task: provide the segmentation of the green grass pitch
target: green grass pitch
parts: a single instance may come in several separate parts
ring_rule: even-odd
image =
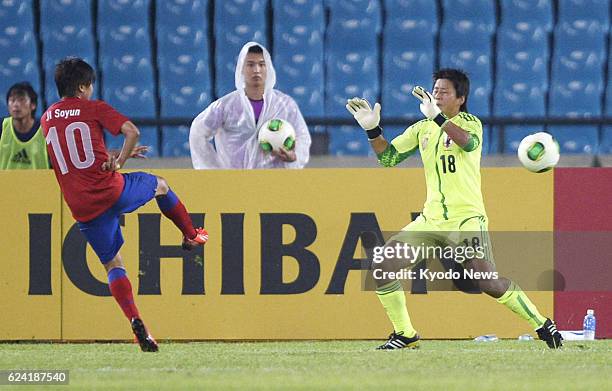
[[[560,390],[583,389],[596,390],[611,389],[610,364],[612,360],[612,340],[589,342],[569,342],[559,351],[550,350],[540,341],[521,342],[508,340],[496,342],[450,341],[422,341],[419,350],[373,351],[378,341],[243,342],[239,343],[209,342],[175,343],[160,343],[160,353],[141,353],[135,344],[44,344],[40,343],[0,344],[0,369],[70,369],[70,386],[0,386],[0,390],[8,389],[75,390],[293,390],[365,390],[403,389],[408,390]]]

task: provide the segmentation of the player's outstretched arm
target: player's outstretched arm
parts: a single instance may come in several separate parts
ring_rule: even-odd
[[[380,116],[381,106],[379,103],[375,103],[373,110],[368,101],[361,98],[356,97],[347,100],[346,108],[353,116],[358,123],[366,132],[372,148],[377,155],[383,153],[387,148],[389,144],[382,134],[382,129],[379,124],[380,122]]]

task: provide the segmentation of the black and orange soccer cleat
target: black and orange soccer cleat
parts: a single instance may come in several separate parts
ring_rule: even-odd
[[[133,318],[131,321],[131,326],[137,341],[139,343],[140,347],[143,352],[158,352],[158,345],[154,338],[149,334],[142,320],[138,318]]]
[[[200,227],[201,228],[195,228],[196,233],[195,237],[190,239],[185,237],[183,238],[182,247],[185,250],[191,250],[196,247],[204,245],[208,240],[208,233],[205,229]]]

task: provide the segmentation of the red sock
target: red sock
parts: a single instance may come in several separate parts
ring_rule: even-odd
[[[185,207],[180,200],[179,200],[173,207],[161,212],[168,218],[180,229],[184,236],[190,239],[194,238],[196,234],[191,218],[188,213]]]
[[[123,268],[116,267],[111,270],[108,275],[109,279],[109,287],[111,293],[121,308],[125,315],[129,320],[140,317],[138,310],[134,302],[131,284]]]

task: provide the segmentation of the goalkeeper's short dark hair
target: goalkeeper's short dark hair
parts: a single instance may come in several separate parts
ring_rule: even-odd
[[[460,111],[468,112],[467,106],[470,87],[470,83],[467,74],[463,71],[458,69],[448,68],[443,68],[433,73],[433,81],[434,85],[438,79],[446,79],[451,81],[455,89],[457,97],[465,97],[464,103],[460,106]]]

